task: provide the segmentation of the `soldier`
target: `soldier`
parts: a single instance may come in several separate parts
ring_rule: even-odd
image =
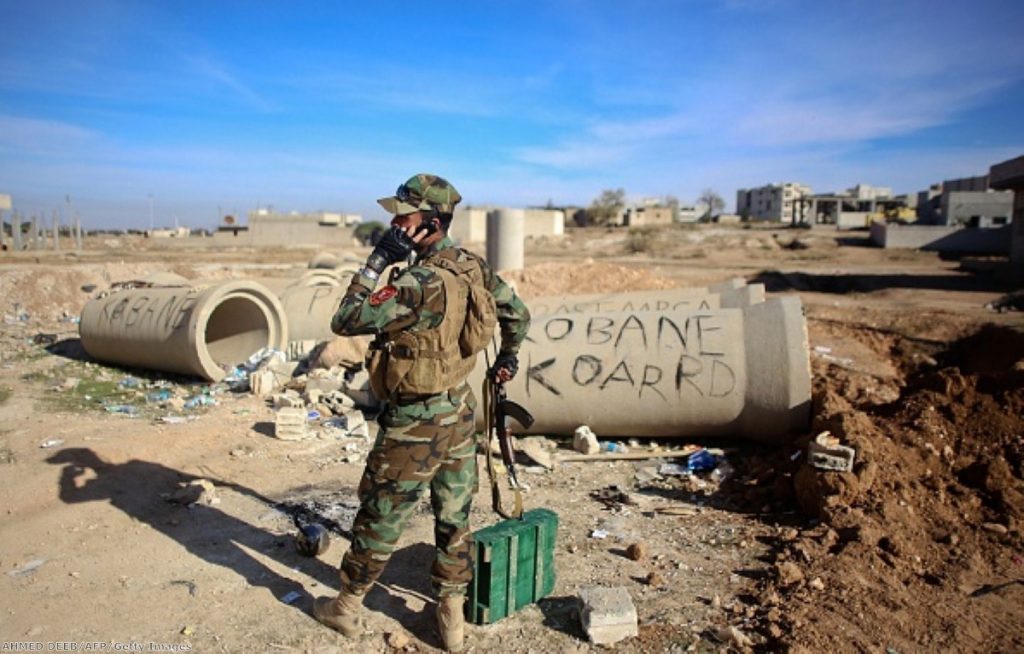
[[[517,352],[528,331],[529,311],[508,285],[479,257],[455,246],[447,234],[460,195],[450,183],[434,175],[418,174],[400,186],[394,196],[377,200],[393,217],[391,229],[379,241],[362,270],[355,275],[330,326],[339,335],[376,334],[368,364],[373,391],[383,404],[379,433],[369,456],[358,490],[361,506],[354,522],[352,543],[340,566],[341,590],[337,598],[317,598],[313,611],[316,619],[350,637],[364,631],[360,614],[363,597],[384,568],[415,505],[429,485],[435,522],[435,558],[430,575],[438,597],[437,618],[442,641],[449,651],[460,651],[463,643],[463,604],[473,565],[469,513],[476,482],[475,399],[466,380],[496,321],[500,331],[500,349],[488,374],[501,381],[510,381],[518,369]],[[377,289],[379,277],[387,265],[405,261],[415,251],[416,261]]]

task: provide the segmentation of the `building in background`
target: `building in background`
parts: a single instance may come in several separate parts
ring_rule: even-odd
[[[633,227],[667,225],[674,223],[676,209],[670,206],[656,205],[630,205],[623,209],[619,222],[623,226]]]
[[[741,189],[737,190],[736,211],[744,220],[758,220],[782,222],[796,224],[804,222],[806,205],[806,200],[814,191],[808,186],[793,181],[780,184],[772,184],[750,189]]]
[[[260,208],[248,214],[248,225],[241,225],[233,216],[225,216],[213,237],[218,244],[261,247],[352,246],[354,227],[361,223],[362,216],[337,212],[298,212],[280,213],[268,208]]]
[[[1012,219],[1013,201],[1012,192],[990,188],[990,175],[977,176],[944,181],[918,193],[917,217],[919,224],[949,226],[999,227],[1010,223]]]
[[[1024,281],[1024,155],[991,166],[989,176],[989,182],[992,188],[1009,192],[1013,195],[1013,200],[1011,220],[1012,224],[1012,232],[1010,250],[1010,263],[1013,276],[1016,281]]]

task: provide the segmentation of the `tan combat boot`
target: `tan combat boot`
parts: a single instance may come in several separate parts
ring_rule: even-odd
[[[461,652],[463,648],[464,634],[464,617],[463,613],[464,595],[451,595],[439,598],[436,612],[439,635],[446,650],[450,652]]]
[[[314,599],[313,614],[318,621],[350,638],[356,637],[365,631],[365,625],[361,615],[363,597],[342,591],[336,598],[322,597]]]

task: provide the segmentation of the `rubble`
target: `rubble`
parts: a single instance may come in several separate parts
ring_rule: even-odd
[[[275,416],[275,423],[274,436],[281,440],[297,441],[306,438],[308,433],[307,426],[307,413],[304,407],[298,406],[292,407],[282,407],[277,410]]]
[[[581,590],[579,594],[579,613],[583,629],[590,641],[597,645],[612,645],[628,638],[639,636],[637,611],[627,589],[623,587],[610,588],[598,587],[589,587]]]

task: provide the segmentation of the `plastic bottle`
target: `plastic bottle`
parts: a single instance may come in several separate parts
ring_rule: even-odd
[[[705,449],[702,449],[690,455],[687,461],[687,468],[692,472],[698,472],[712,470],[716,467],[717,461],[716,457]]]

